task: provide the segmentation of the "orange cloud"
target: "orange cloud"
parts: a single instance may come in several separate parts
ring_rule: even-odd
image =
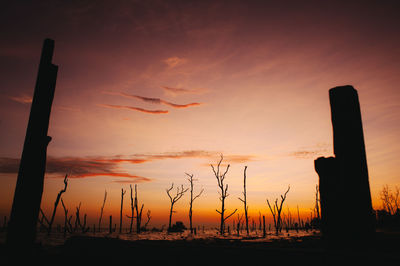
[[[24,104],[27,104],[32,102],[32,97],[30,96],[24,95],[20,95],[22,96],[10,96],[9,98],[14,101]]]
[[[163,62],[168,65],[169,68],[173,68],[183,64],[187,62],[187,59],[183,58],[181,58],[174,56],[176,57],[171,57],[164,60]]]
[[[168,113],[168,110],[150,110],[137,107],[129,106],[114,105],[104,104],[99,104],[99,106],[106,107],[106,108],[123,109],[133,110],[142,112],[152,114],[164,114]]]
[[[99,162],[107,162],[122,163],[126,163],[139,164],[144,163],[149,161],[150,160],[142,159],[121,159],[117,158],[119,159],[94,159],[94,161]]]
[[[149,161],[155,160],[170,159],[196,158],[206,158],[210,160],[210,162],[214,162],[214,160],[219,160],[221,152],[214,151],[196,150],[190,150],[188,151],[172,152],[157,154],[139,154],[133,155],[144,158]],[[242,163],[255,160],[258,157],[254,155],[224,155],[224,160],[229,163]]]
[[[113,172],[115,173],[89,173],[76,175],[72,175],[71,178],[80,178],[91,177],[100,176],[119,177],[135,179],[135,182],[150,181],[152,180],[150,179],[145,177],[134,175],[132,175],[128,173],[117,173]],[[121,180],[117,182],[124,182],[129,183],[133,181],[129,180]]]
[[[329,150],[328,147],[329,147],[328,144],[324,143],[320,144],[318,144],[313,147],[304,148],[293,152],[288,155],[299,159],[311,159],[315,158],[319,156],[322,156],[327,154]]]

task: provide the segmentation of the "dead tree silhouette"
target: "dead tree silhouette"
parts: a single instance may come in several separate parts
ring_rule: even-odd
[[[184,193],[188,191],[188,188],[186,189],[185,190],[182,184],[180,188],[178,186],[177,189],[176,194],[173,198],[170,193],[174,186],[173,182],[171,186],[169,189],[166,189],[167,194],[170,199],[171,204],[169,218],[169,222],[168,231],[172,230],[171,229],[172,215],[175,211],[173,211],[174,204],[184,195]]]
[[[220,234],[223,235],[224,233],[225,221],[229,218],[235,213],[236,213],[237,209],[227,216],[225,218],[225,210],[226,212],[225,205],[225,199],[230,195],[227,193],[228,189],[228,184],[224,185],[224,182],[225,178],[230,166],[229,163],[224,173],[220,174],[220,167],[223,160],[223,156],[221,153],[221,158],[217,165],[217,171],[211,163],[211,167],[213,171],[218,183],[218,187],[219,187],[221,191],[219,192],[220,196],[221,205],[221,209],[219,212],[218,208],[216,211],[220,214]]]
[[[289,184],[287,191],[283,194],[285,195],[281,195],[281,201],[278,207],[278,199],[275,200],[274,207],[272,208],[270,204],[268,198],[267,201],[268,205],[270,210],[273,217],[276,234],[280,234],[279,233],[282,229],[282,222],[281,213],[283,205],[283,204],[290,189],[290,185]]]
[[[48,235],[50,235],[52,230],[52,225],[53,225],[57,209],[59,202],[63,193],[65,193],[67,188],[68,182],[68,176],[66,173],[64,180],[64,188],[60,190],[55,201],[53,211],[50,220],[47,219],[42,209],[40,209],[40,211],[42,215],[42,220],[39,220],[39,221],[44,228],[48,231]],[[43,218],[47,223],[47,225],[46,226],[43,222]]]
[[[100,215],[98,225],[98,229],[100,233],[101,230],[101,223],[103,212],[107,197],[107,192],[105,189],[105,192],[102,206],[100,211]]]
[[[139,207],[137,193],[137,186],[135,183],[135,198],[134,202],[135,202],[136,215],[137,229],[137,233],[140,233],[142,217],[142,213],[144,205],[143,203],[141,206],[140,210],[139,212]]]
[[[131,196],[131,216],[126,215],[128,216],[127,217],[131,219],[130,230],[131,233],[132,231],[132,225],[133,219],[136,219],[136,232],[139,233],[140,233],[141,229],[142,213],[144,206],[144,204],[141,205],[140,212],[139,210],[138,203],[137,190],[137,186],[135,183],[135,197],[133,200],[132,191],[132,187],[130,184]],[[136,208],[136,216],[134,215],[134,211]]]
[[[72,232],[72,227],[71,223],[72,215],[68,218],[68,210],[65,205],[63,200],[61,197],[61,201],[64,211],[65,218],[64,221],[64,239],[66,236],[67,232]]]
[[[237,214],[238,218],[237,224],[236,226],[237,232],[237,236],[240,236],[240,232],[242,225],[243,214],[239,214],[239,213]]]
[[[266,229],[265,220],[265,216],[264,215],[262,216],[263,222],[263,237],[266,237]]]
[[[84,214],[83,223],[82,222],[80,216],[81,201],[76,209],[74,231],[75,232],[79,229],[80,229],[82,233],[86,233],[91,228],[87,227],[86,228],[87,214]]]
[[[135,206],[133,198],[133,194],[132,187],[130,184],[130,198],[131,212],[131,216],[126,215],[128,216],[126,217],[130,219],[130,226],[129,233],[132,233],[133,223],[134,218],[135,218],[134,214]]]
[[[121,203],[120,214],[120,218],[119,233],[123,232],[122,231],[122,220],[123,214],[122,216],[123,208],[123,202],[124,196],[126,192],[126,189],[125,191],[122,187],[121,190]]]
[[[147,220],[143,227],[145,231],[146,229],[147,231],[147,226],[149,223],[152,217],[151,214],[151,210],[148,210],[146,214],[147,218]]]
[[[399,210],[400,204],[400,191],[399,187],[396,186],[394,192],[390,189],[388,185],[385,185],[382,189],[380,193],[380,198],[382,202],[384,210],[391,215],[395,215]]]
[[[248,217],[248,213],[247,198],[246,181],[246,174],[247,166],[245,166],[244,171],[244,181],[243,199],[239,197],[239,200],[243,202],[244,206],[244,214],[246,225],[246,232],[248,236],[249,234]]]
[[[197,180],[198,179],[193,179],[194,174],[193,176],[193,174],[184,173],[189,177],[188,180],[190,183],[190,202],[189,211],[189,215],[190,231],[192,235],[193,233],[192,219],[193,215],[193,204],[194,200],[198,198],[202,193],[205,190],[203,189],[195,196],[193,196],[193,182]]]

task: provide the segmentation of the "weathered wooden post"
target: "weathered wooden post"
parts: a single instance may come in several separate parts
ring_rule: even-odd
[[[370,237],[374,231],[374,219],[370,191],[362,123],[359,101],[357,91],[351,86],[343,86],[332,88],[329,92],[331,111],[331,115],[333,130],[334,157],[325,158],[321,157],[315,160],[315,169],[319,176],[319,180],[322,222],[322,230],[324,235],[329,239],[334,240],[344,236],[356,240],[365,239]]]
[[[28,247],[34,243],[36,235],[36,229],[39,211],[41,202],[46,164],[47,146],[51,140],[51,137],[47,135],[48,131],[51,108],[53,100],[56,82],[58,67],[52,63],[52,59],[54,48],[54,40],[49,39],[45,39],[43,46],[39,67],[36,84],[33,97],[28,125],[20,163],[19,171],[13,201],[6,241],[9,246]]]

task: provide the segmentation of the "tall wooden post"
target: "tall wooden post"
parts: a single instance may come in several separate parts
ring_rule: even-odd
[[[43,189],[44,177],[46,165],[47,147],[52,138],[47,135],[48,131],[51,108],[53,100],[56,82],[58,67],[51,63],[54,49],[54,40],[49,39],[45,39],[43,46],[38,72],[25,139],[14,196],[7,234],[7,244],[11,246],[28,247],[34,243],[36,235],[36,229]]]
[[[315,169],[319,175],[321,208],[323,232],[329,239],[341,238],[345,235],[356,240],[368,238],[374,231],[373,212],[370,191],[362,123],[360,107],[357,91],[351,86],[343,86],[334,88],[329,91],[331,110],[331,115],[333,130],[333,140],[335,157],[325,158],[321,157],[315,160]]]

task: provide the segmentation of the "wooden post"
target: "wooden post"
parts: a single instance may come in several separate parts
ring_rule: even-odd
[[[331,240],[340,241],[345,237],[364,243],[370,238],[374,231],[374,220],[368,176],[368,172],[361,115],[359,100],[357,91],[351,86],[343,86],[333,88],[329,90],[329,95],[331,110],[331,116],[333,131],[334,157],[325,158],[321,157],[315,160],[315,169],[319,176],[319,185],[322,229],[324,236]],[[350,197],[352,207],[342,207],[347,206]]]
[[[10,246],[14,246],[18,248],[31,247],[35,240],[36,236],[36,229],[41,202],[46,164],[47,150],[51,137],[47,135],[48,131],[51,108],[54,96],[58,67],[51,63],[54,49],[54,40],[46,39],[44,41],[34,93],[29,118],[19,169],[7,234],[6,243]]]

